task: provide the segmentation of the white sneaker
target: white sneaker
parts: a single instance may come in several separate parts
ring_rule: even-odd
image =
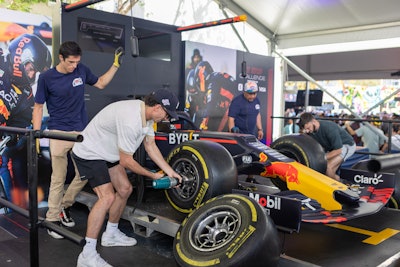
[[[129,237],[127,236],[118,229],[112,234],[110,234],[106,232],[103,233],[101,240],[101,245],[106,247],[119,246],[133,246],[137,244],[137,242],[135,238]]]
[[[93,256],[84,258],[83,253],[80,253],[78,259],[77,263],[77,267],[111,267],[113,266],[109,264],[97,253]]]
[[[52,237],[56,239],[63,239],[64,237],[58,233],[49,229],[47,229],[48,234]],[[58,221],[54,222],[53,223],[55,224],[61,227],[62,227],[62,223]]]
[[[48,229],[47,231],[49,235],[55,239],[63,239],[64,237],[56,232]]]

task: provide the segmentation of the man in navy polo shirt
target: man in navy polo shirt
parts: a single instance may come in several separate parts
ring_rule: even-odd
[[[230,132],[239,133],[251,134],[256,136],[260,141],[263,137],[263,132],[261,120],[260,109],[260,102],[257,97],[258,87],[256,82],[252,81],[247,81],[246,85],[245,83],[243,94],[236,96],[232,101],[229,108],[228,117],[228,128]],[[246,180],[246,182],[257,183],[253,176],[249,175]]]
[[[243,94],[237,96],[233,99],[229,108],[228,119],[229,132],[243,133],[255,135],[260,141],[263,137],[263,132],[261,120],[260,109],[260,102],[257,97],[258,87],[256,82],[252,81],[248,81],[245,85]]]

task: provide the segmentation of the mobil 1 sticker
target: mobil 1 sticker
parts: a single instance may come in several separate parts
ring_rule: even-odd
[[[269,215],[276,225],[285,228],[298,232],[300,228],[301,218],[301,201],[294,199],[271,194],[268,194],[235,189],[231,192],[239,194],[246,195],[255,200],[263,207],[266,209],[266,213]]]

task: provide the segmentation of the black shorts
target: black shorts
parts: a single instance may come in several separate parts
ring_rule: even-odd
[[[110,163],[106,161],[102,160],[86,160],[79,157],[72,153],[72,156],[75,162],[80,175],[81,180],[85,180],[87,179],[89,183],[92,188],[111,182],[109,173],[108,169],[120,163],[118,162],[114,163]]]

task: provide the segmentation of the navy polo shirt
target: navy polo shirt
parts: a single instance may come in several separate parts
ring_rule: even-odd
[[[245,98],[243,94],[242,94],[235,97],[230,104],[228,116],[235,118],[235,126],[239,128],[241,133],[252,134],[256,134],[256,118],[260,111],[260,102],[258,98],[255,98],[254,101],[250,102]]]

